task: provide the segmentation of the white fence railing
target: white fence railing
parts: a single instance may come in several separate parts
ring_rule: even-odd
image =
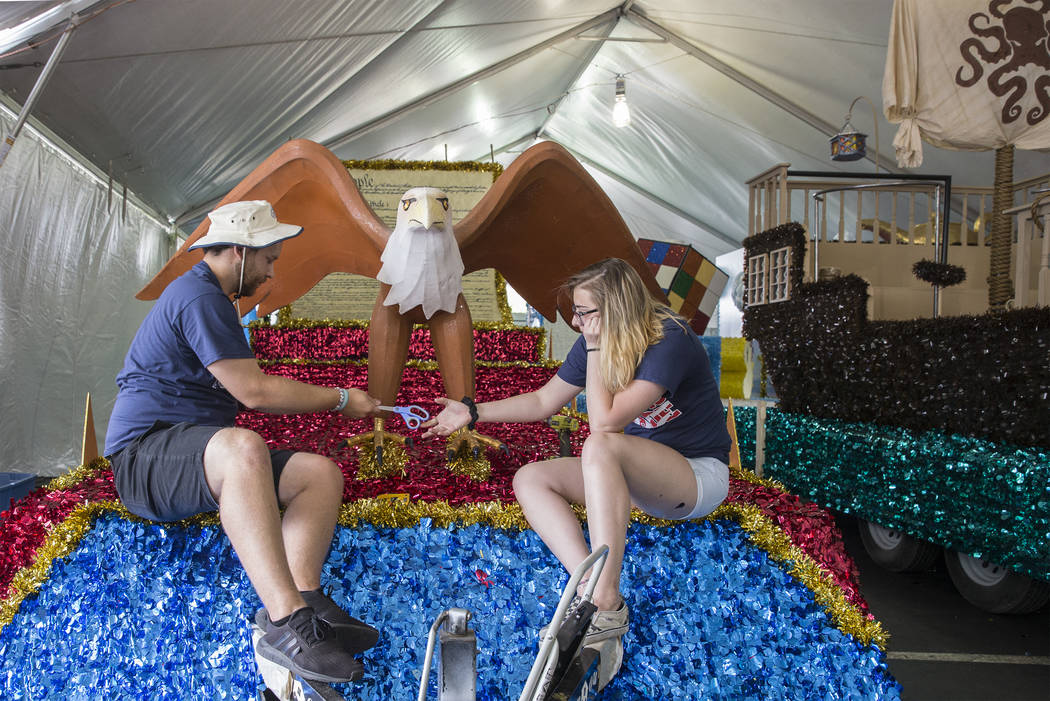
[[[858,248],[853,257],[871,257],[872,249],[896,267],[909,267],[915,261],[931,255],[939,242],[938,229],[942,219],[948,223],[941,235],[947,250],[937,253],[938,259],[958,264],[968,269],[968,280],[961,293],[978,298],[987,291],[987,267],[993,188],[961,186],[930,176],[906,176],[898,181],[884,174],[866,179],[847,178],[834,173],[792,172],[788,164],[779,164],[749,181],[748,223],[750,235],[795,220],[807,230],[813,249],[825,243]],[[1018,290],[1014,304],[1036,304],[1037,295],[1032,292],[1046,262],[1042,258],[1047,235],[1043,216],[1024,218],[1024,210],[1050,188],[1050,174],[1015,182],[1012,189],[1015,203],[1013,229],[1013,276]],[[814,259],[815,251],[807,251],[806,280],[816,280],[824,263]],[[973,300],[956,303],[956,312],[973,312]],[[897,247],[915,247],[914,253],[904,249],[893,255],[889,250]],[[900,280],[883,282],[887,288],[899,286]]]

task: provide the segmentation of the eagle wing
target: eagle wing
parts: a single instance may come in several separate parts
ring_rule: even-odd
[[[266,314],[298,299],[329,273],[345,272],[374,277],[381,267],[380,256],[391,231],[373,212],[359,191],[342,162],[326,148],[313,142],[299,139],[285,143],[226,195],[218,205],[244,200],[267,200],[272,204],[279,220],[303,226],[303,233],[284,242],[281,256],[275,264],[275,276],[241,307],[248,310],[258,303],[260,314]],[[166,286],[202,258],[203,252],[186,250],[209,230],[210,220],[206,218],[153,279],[135,297],[145,300],[157,298]]]
[[[454,228],[467,273],[486,268],[495,268],[527,302],[552,321],[559,309],[568,322],[571,300],[559,298],[559,288],[566,279],[590,264],[609,257],[619,257],[632,265],[655,297],[665,303],[667,299],[641,254],[636,241],[607,195],[572,155],[560,145],[547,141],[530,147],[505,170],[481,200]]]
[[[559,309],[568,322],[569,300],[559,299],[558,290],[565,279],[588,265],[608,257],[620,257],[632,265],[655,297],[666,303],[666,297],[643,258],[636,242],[607,195],[569,152],[555,142],[543,142],[528,149],[512,163],[468,214],[454,228],[467,273],[494,267],[526,301],[552,321]],[[286,142],[223,198],[221,203],[263,198],[273,205],[279,220],[302,225],[302,235],[286,240],[273,277],[242,308],[258,305],[262,315],[295,301],[331,272],[348,272],[375,278],[381,266],[380,257],[391,230],[374,214],[340,160],[325,147],[304,139]],[[167,285],[201,259],[203,253],[186,249],[207,232],[210,221],[207,217],[137,297],[144,300],[156,299]]]

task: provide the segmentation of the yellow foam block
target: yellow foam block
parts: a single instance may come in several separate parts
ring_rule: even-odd
[[[721,398],[733,398],[748,399],[751,395],[751,386],[753,382],[753,361],[749,342],[743,338],[722,338],[721,345],[720,378],[719,386]]]

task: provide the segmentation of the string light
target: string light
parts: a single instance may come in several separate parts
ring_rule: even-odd
[[[618,74],[616,78],[615,97],[612,113],[613,122],[615,126],[620,128],[628,126],[631,120],[629,107],[627,103],[625,92],[625,79],[622,74]]]

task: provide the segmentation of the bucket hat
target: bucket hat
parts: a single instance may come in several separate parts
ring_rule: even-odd
[[[271,204],[264,200],[234,202],[221,206],[209,213],[210,225],[208,233],[196,241],[188,250],[223,245],[233,245],[256,249],[267,247],[297,235],[302,231],[303,227],[279,222]]]

